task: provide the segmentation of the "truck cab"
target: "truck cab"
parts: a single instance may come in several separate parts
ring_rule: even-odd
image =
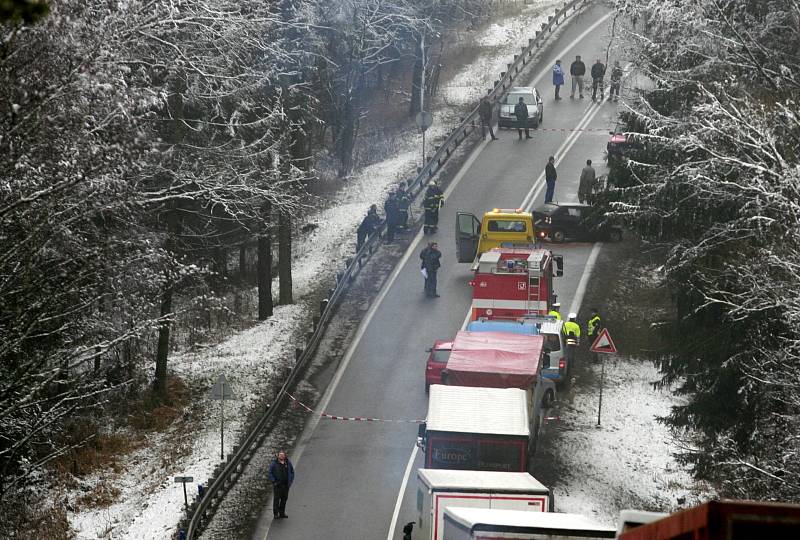
[[[473,214],[465,212],[457,212],[456,221],[456,236],[457,258],[459,262],[472,262],[482,253],[496,247],[529,247],[534,245],[535,239],[532,214],[521,209],[504,209],[497,208],[485,213],[481,221]]]

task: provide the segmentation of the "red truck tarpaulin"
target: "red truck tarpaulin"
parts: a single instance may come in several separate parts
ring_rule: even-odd
[[[502,332],[475,332],[459,331],[453,343],[453,348],[447,363],[448,384],[504,388],[513,387],[525,389],[532,387],[536,382],[543,346],[543,337],[513,334]]]

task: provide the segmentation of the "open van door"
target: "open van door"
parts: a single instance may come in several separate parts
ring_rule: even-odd
[[[477,254],[481,223],[472,213],[457,212],[457,221],[455,230],[456,238],[457,258],[460,263],[469,263],[473,262]]]

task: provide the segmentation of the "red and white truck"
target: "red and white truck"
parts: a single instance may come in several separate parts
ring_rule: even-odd
[[[476,508],[450,506],[444,512],[444,531],[443,540],[539,540],[548,539],[569,540],[585,540],[615,538],[616,529],[599,524],[588,518],[581,515],[551,512],[543,513],[526,512],[517,510]]]
[[[417,509],[419,513],[415,538],[426,540],[441,540],[443,536],[443,519],[445,509],[451,506],[473,507],[478,508],[512,509],[530,512],[551,512],[553,507],[552,496],[549,489],[527,473],[430,469],[418,469]]]
[[[429,408],[426,422],[419,426],[418,444],[425,452],[425,468],[517,472],[526,472],[528,468],[530,434],[527,395],[525,391],[517,388],[491,388],[432,385],[430,389]]]
[[[470,320],[476,320],[483,317],[495,319],[514,318],[530,314],[546,315],[556,300],[553,284],[554,277],[563,276],[563,259],[548,250],[531,248],[494,248],[482,254],[473,266],[474,276],[470,282],[473,292]]]

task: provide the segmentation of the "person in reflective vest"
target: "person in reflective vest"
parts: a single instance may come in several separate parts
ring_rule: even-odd
[[[587,323],[587,336],[590,341],[590,343],[594,341],[602,329],[602,321],[597,308],[592,308],[591,313],[593,314],[590,318]]]
[[[564,323],[562,331],[567,338],[572,338],[576,340],[580,340],[581,330],[580,325],[576,321],[577,317],[577,313],[570,313],[568,317],[568,321]]]
[[[562,320],[561,314],[560,313],[560,309],[561,305],[560,302],[554,302],[551,307],[550,311],[548,312],[548,316],[550,316],[554,317],[558,320]]]

